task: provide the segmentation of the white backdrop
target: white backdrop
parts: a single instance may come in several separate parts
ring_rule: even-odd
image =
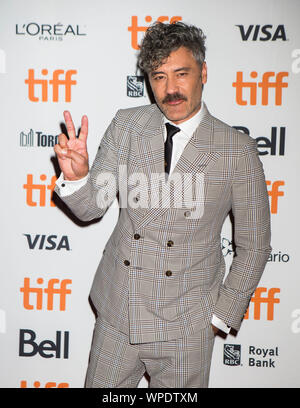
[[[210,387],[299,387],[300,283],[297,255],[299,229],[298,212],[299,192],[297,173],[299,162],[300,27],[298,21],[300,9],[300,0],[268,0],[262,1],[220,0],[166,0],[138,1],[56,0],[42,1],[2,0],[0,4],[1,172],[1,233],[0,318],[0,387],[14,388],[27,387],[83,387],[94,325],[94,317],[88,299],[91,283],[104,246],[117,219],[118,211],[115,203],[100,223],[78,224],[63,206],[51,204],[51,193],[57,173],[52,145],[61,128],[64,109],[70,110],[78,127],[83,114],[88,114],[90,126],[88,149],[92,163],[101,138],[117,109],[150,103],[141,78],[136,78],[136,46],[148,24],[158,19],[169,21],[173,18],[200,26],[207,36],[208,83],[204,91],[204,99],[211,113],[231,125],[241,127],[257,140],[266,175],[272,211],[272,253],[239,334],[217,338],[213,357]],[[231,224],[227,219],[222,236],[224,257],[229,268],[232,257]],[[143,378],[139,387],[148,387]]]

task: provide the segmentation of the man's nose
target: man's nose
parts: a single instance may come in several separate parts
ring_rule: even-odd
[[[166,82],[166,93],[168,94],[172,94],[176,92],[178,92],[178,86],[176,80],[172,78],[168,78]]]

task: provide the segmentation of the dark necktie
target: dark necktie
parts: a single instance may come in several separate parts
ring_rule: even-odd
[[[170,124],[171,123],[166,123],[167,135],[167,137],[165,143],[165,153],[164,157],[165,161],[165,173],[169,174],[171,162],[172,154],[173,142],[172,138],[176,133],[180,131],[180,128],[177,127]]]

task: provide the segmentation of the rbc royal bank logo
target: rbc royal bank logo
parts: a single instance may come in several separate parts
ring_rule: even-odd
[[[142,76],[127,76],[127,96],[130,97],[140,97],[144,96],[144,77]]]
[[[241,345],[233,344],[224,344],[224,354],[223,361],[224,365],[235,366],[241,365]]]

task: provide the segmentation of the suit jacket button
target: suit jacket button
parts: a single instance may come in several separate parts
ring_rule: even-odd
[[[131,265],[130,264],[129,260],[124,260],[124,264],[127,266]]]
[[[171,240],[170,239],[167,243],[168,248],[169,247],[172,247],[174,244],[175,243]]]
[[[172,275],[172,271],[168,270],[169,271],[165,271],[167,272],[165,273],[167,277],[173,276]]]
[[[140,235],[137,233],[134,234],[134,239],[136,240],[140,239]]]
[[[184,214],[184,216],[187,218],[191,216],[191,211],[187,210],[189,211],[185,211]]]

